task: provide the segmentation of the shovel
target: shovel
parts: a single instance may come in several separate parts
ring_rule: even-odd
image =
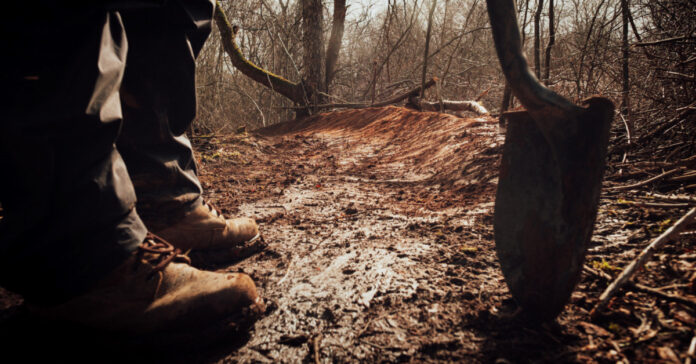
[[[596,216],[614,106],[610,100],[600,97],[588,98],[579,107],[540,84],[532,74],[523,55],[513,0],[486,0],[496,48],[503,72],[515,95],[527,110],[507,113],[508,124],[500,171],[495,207],[494,228],[497,253],[506,282],[514,298],[526,316],[537,322],[552,320],[562,311],[580,277],[587,247],[591,237]]]

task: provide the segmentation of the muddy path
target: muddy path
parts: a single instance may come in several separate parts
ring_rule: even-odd
[[[327,113],[249,133],[202,136],[193,139],[206,198],[228,216],[254,216],[260,224],[268,249],[234,264],[197,258],[193,264],[206,269],[244,272],[252,275],[268,305],[267,314],[256,323],[247,336],[225,339],[217,346],[190,350],[185,346],[141,352],[125,351],[117,340],[99,338],[60,326],[49,331],[24,319],[22,298],[0,290],[0,341],[29,359],[60,361],[169,362],[481,362],[485,363],[586,362],[674,362],[685,359],[696,325],[696,308],[642,292],[622,292],[598,320],[591,320],[588,313],[608,283],[607,276],[615,276],[645,245],[684,213],[684,209],[625,207],[631,195],[604,192],[583,276],[564,311],[554,323],[534,327],[512,315],[516,308],[504,282],[495,254],[492,222],[499,159],[504,137],[494,118],[464,118],[435,113],[419,113],[398,106]],[[696,301],[696,233],[691,232],[659,253],[635,280]],[[43,350],[24,352],[21,345],[29,342]],[[607,179],[604,187],[626,182]],[[99,348],[98,354],[88,354],[87,348]]]
[[[488,118],[470,119],[392,108],[339,112],[277,126],[253,134],[199,142],[203,167],[201,173],[209,198],[227,214],[254,216],[259,220],[269,247],[266,251],[226,269],[243,271],[255,278],[271,307],[269,314],[256,324],[250,340],[237,351],[224,357],[236,361],[289,361],[314,360],[316,355],[324,361],[367,361],[482,360],[506,358],[495,338],[496,313],[504,300],[510,300],[493,251],[492,213],[500,148],[503,140],[495,120]],[[511,350],[538,351],[536,347],[505,348],[506,353]]]
[[[197,140],[208,196],[229,214],[255,216],[260,222],[270,249],[233,266],[217,268],[244,271],[255,278],[270,306],[269,314],[256,324],[249,340],[234,350],[220,353],[215,359],[245,362],[384,362],[462,361],[467,362],[628,362],[683,360],[694,335],[696,311],[691,307],[641,292],[627,292],[617,298],[606,314],[592,321],[588,314],[609,281],[653,238],[684,213],[685,209],[627,208],[623,197],[605,188],[623,183],[612,178],[615,170],[610,166],[584,273],[565,310],[554,323],[534,327],[511,315],[517,309],[503,280],[495,254],[492,221],[499,160],[505,133],[493,118],[462,118],[434,113],[421,113],[396,107],[335,112],[273,126],[256,133]],[[679,287],[676,293],[693,300],[696,289],[695,233],[665,248],[658,261],[651,262],[637,279],[652,287]]]

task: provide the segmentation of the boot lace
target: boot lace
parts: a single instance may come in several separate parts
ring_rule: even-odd
[[[150,277],[158,274],[158,281],[155,292],[155,297],[160,289],[164,276],[163,271],[171,262],[176,261],[184,262],[191,265],[191,261],[189,257],[181,254],[181,250],[176,248],[166,241],[153,233],[148,232],[144,241],[138,246],[138,261],[145,261],[154,266]]]

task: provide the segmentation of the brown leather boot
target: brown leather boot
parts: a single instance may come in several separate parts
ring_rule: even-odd
[[[248,275],[236,273],[218,273],[198,270],[187,264],[188,257],[179,255],[179,250],[156,236],[150,234],[130,258],[88,293],[56,307],[33,307],[34,313],[47,318],[72,322],[104,330],[124,333],[143,334],[216,325],[226,320],[255,320],[265,309],[264,303],[258,295],[253,281]]]
[[[160,236],[182,251],[206,249],[223,249],[232,248],[247,244],[260,237],[258,226],[253,219],[247,218],[225,219],[210,203],[206,202],[189,213],[176,224],[156,232]]]

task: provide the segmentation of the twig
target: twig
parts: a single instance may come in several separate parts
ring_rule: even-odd
[[[622,272],[606,289],[599,298],[597,305],[591,310],[590,315],[595,318],[599,312],[604,309],[608,302],[638,269],[642,267],[655,252],[659,248],[686,227],[693,219],[696,214],[696,208],[692,208],[671,227],[648,245]]]
[[[658,199],[674,201],[681,201],[692,202],[696,203],[696,197],[694,197],[683,195],[667,195],[656,193],[648,193],[648,196]]]
[[[658,126],[640,137],[638,139],[637,143],[639,144],[657,135],[662,135],[666,130],[670,128],[674,125],[681,122],[685,118],[695,111],[689,108],[679,113],[679,114],[668,121],[662,123]]]
[[[653,202],[633,201],[623,201],[618,204],[630,205],[642,207],[663,208],[685,208],[689,207],[694,206],[694,203],[657,203]]]
[[[612,187],[608,190],[621,190],[630,189],[643,186],[672,175],[684,169],[682,166],[677,168],[673,169],[643,181],[629,185]]]
[[[649,46],[660,45],[660,44],[676,42],[683,40],[693,39],[696,35],[683,35],[685,36],[680,36],[653,41],[647,42],[638,42],[631,44],[634,46],[640,47]]]
[[[690,171],[684,174],[685,175],[670,178],[669,181],[687,181],[696,179],[696,171]]]
[[[287,278],[292,270],[292,266],[294,262],[294,260],[292,257],[289,264],[288,263],[288,268],[285,274],[277,283],[278,286],[280,286]]]
[[[626,163],[628,159],[628,157],[629,151],[632,146],[632,128],[624,117],[623,113],[619,113],[619,115],[621,119],[622,120],[626,130],[627,142],[627,147],[624,151],[624,154],[622,159],[622,163]],[[619,175],[623,175],[623,169],[620,169],[619,174]]]
[[[617,163],[613,164],[614,167],[631,166],[637,168],[655,169],[660,168],[671,168],[675,167],[682,166],[696,165],[696,155],[674,162],[668,162],[646,161],[641,162],[633,161],[635,162]]]
[[[628,245],[632,243],[628,242],[632,239],[630,234],[629,237],[626,241],[617,241],[608,245],[603,245],[588,249],[587,252],[588,255],[601,255],[607,251],[610,250],[619,248],[625,245]]]
[[[637,291],[653,295],[666,300],[683,304],[692,308],[696,308],[696,301],[678,295],[670,294],[666,293],[661,290],[639,284],[629,280],[626,284],[628,288]],[[584,264],[584,270],[596,276],[604,279],[609,281],[613,278],[608,274],[600,269],[596,270]]]
[[[666,300],[675,302],[683,304],[692,308],[696,309],[696,301],[677,295],[669,294],[657,289],[632,282],[629,282],[629,287],[634,290],[653,295]]]
[[[584,265],[583,268],[588,272],[594,275],[602,278],[607,280],[611,280],[612,278],[610,275],[600,269],[596,270],[586,265]]]
[[[319,364],[321,363],[320,356],[320,346],[321,334],[319,334],[314,337],[313,344],[313,345],[315,364]]]
[[[687,357],[685,361],[685,364],[691,364],[694,357],[696,353],[696,334],[692,339],[690,343],[689,347],[687,351]]]

